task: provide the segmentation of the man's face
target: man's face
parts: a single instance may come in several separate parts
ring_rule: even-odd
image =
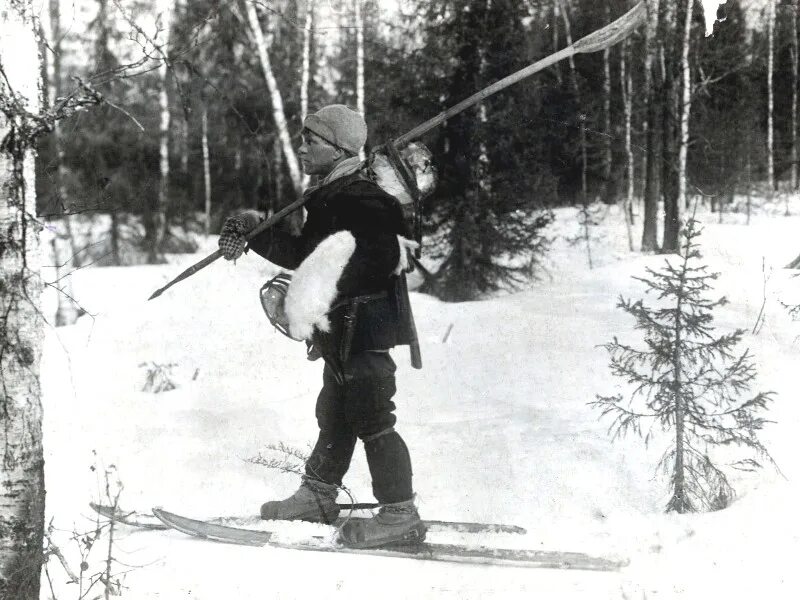
[[[339,160],[344,155],[344,151],[326,141],[314,133],[307,130],[302,131],[302,144],[299,149],[299,155],[302,165],[303,171],[309,175],[319,175],[324,176],[328,174]]]

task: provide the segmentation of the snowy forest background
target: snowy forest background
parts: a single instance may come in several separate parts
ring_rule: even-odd
[[[0,500],[0,598],[41,598],[140,597],[368,597],[376,579],[404,581],[387,596],[528,597],[533,590],[554,598],[795,597],[800,585],[790,561],[800,547],[796,434],[800,410],[792,405],[800,312],[798,220],[798,16],[797,0],[647,1],[647,20],[620,44],[558,63],[467,110],[425,135],[441,180],[424,204],[422,269],[410,275],[426,369],[417,373],[399,359],[401,421],[412,449],[423,517],[520,523],[531,533],[523,538],[470,540],[481,544],[585,551],[631,561],[620,575],[515,573],[450,566],[432,568],[265,551],[265,555],[110,529],[86,513],[89,499],[143,508],[164,502],[198,516],[251,513],[261,500],[290,494],[295,483],[244,463],[265,443],[303,446],[314,433],[311,405],[319,375],[290,342],[263,330],[254,291],[275,269],[252,258],[211,268],[150,303],[146,295],[216,248],[216,234],[226,216],[250,207],[270,215],[298,198],[307,183],[295,157],[304,115],[328,103],[342,102],[363,111],[370,129],[367,152],[493,82],[596,31],[635,6],[633,0],[281,0],[218,2],[199,0],[10,0],[0,10],[0,126],[3,175],[0,214],[0,370],[4,489]],[[369,500],[366,466],[354,464],[354,494]],[[303,222],[298,212],[280,225],[296,232]],[[301,557],[317,577],[297,576]],[[266,561],[273,567],[267,583],[257,577]],[[690,378],[677,393],[675,372]],[[237,575],[220,578],[219,564]]]
[[[258,16],[234,2],[98,2],[50,3],[43,15],[47,90],[51,102],[72,90],[78,77],[108,100],[102,106],[64,121],[38,144],[37,195],[39,213],[56,222],[74,265],[158,263],[165,253],[192,249],[192,243],[178,231],[217,232],[223,219],[237,209],[255,208],[270,214],[296,198],[304,183],[294,154],[304,114],[330,102],[341,102],[363,110],[371,130],[367,151],[493,82],[603,26],[631,7],[627,2],[498,1],[354,2],[336,0],[256,3]],[[707,38],[702,5],[694,2],[688,51],[691,73],[687,186],[681,183],[682,58],[686,3],[663,2],[651,24],[612,49],[566,61],[491,98],[426,135],[442,180],[425,204],[426,256],[437,275],[428,285],[442,299],[465,300],[531,276],[546,245],[537,235],[554,207],[582,204],[588,240],[592,203],[628,203],[631,249],[666,252],[677,248],[678,205],[690,206],[695,198],[719,211],[741,210],[733,196],[763,187],[769,194],[797,187],[797,103],[796,26],[792,3],[778,3],[773,32],[765,4],[727,2]],[[107,216],[102,239],[86,232],[80,217]],[[528,260],[498,262],[496,258],[514,255]]]

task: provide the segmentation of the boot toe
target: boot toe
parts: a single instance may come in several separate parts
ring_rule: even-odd
[[[419,519],[398,523],[385,523],[378,517],[365,521],[357,522],[351,521],[345,524],[340,531],[339,542],[344,545],[351,548],[363,548],[386,547],[397,545],[419,544],[425,540],[427,528],[423,522]]]

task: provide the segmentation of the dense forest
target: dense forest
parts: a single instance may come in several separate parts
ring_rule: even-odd
[[[103,265],[161,261],[163,253],[190,249],[175,227],[217,232],[222,219],[236,209],[255,208],[270,214],[296,198],[306,185],[295,155],[304,114],[334,101],[363,109],[371,131],[367,150],[398,135],[486,86],[612,22],[636,3],[619,0],[438,0],[419,2],[279,0],[266,3],[222,3],[204,0],[168,0],[155,3],[88,0],[77,8],[52,1],[43,24],[44,79],[51,103],[83,84],[103,96],[99,108],[66,118],[38,143],[38,214],[62,222],[64,237],[79,238],[76,215],[107,215],[104,236],[73,239],[64,256],[92,256]],[[435,293],[449,300],[473,298],[499,287],[513,286],[533,276],[548,242],[543,234],[552,206],[582,205],[589,263],[592,204],[626,203],[632,251],[675,251],[681,213],[697,199],[720,211],[745,210],[747,193],[760,184],[775,193],[797,187],[797,5],[788,1],[765,7],[730,1],[718,7],[718,21],[706,24],[701,3],[664,2],[650,2],[647,20],[624,41],[602,51],[574,56],[489,98],[425,135],[441,179],[435,193],[425,201],[423,219]],[[297,228],[303,215],[297,212],[284,226]],[[96,244],[91,252],[79,252],[86,243]]]

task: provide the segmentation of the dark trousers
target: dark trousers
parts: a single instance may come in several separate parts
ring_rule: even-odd
[[[411,464],[408,449],[400,435],[393,428],[396,422],[395,403],[391,400],[395,393],[395,365],[388,352],[362,352],[351,355],[343,367],[343,381],[340,385],[327,363],[323,372],[323,386],[318,397],[315,411],[320,431],[318,439],[306,467],[307,476],[340,486],[349,467],[357,439],[363,440],[372,481],[374,497],[381,503],[391,503],[409,500],[413,497]]]

